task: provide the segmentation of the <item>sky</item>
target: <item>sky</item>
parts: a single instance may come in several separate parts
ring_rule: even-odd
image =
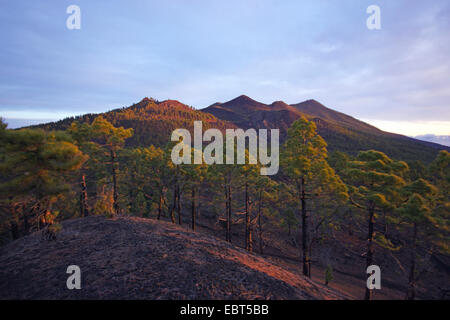
[[[243,94],[267,104],[280,99],[291,104],[314,98],[329,107],[375,125],[384,130],[409,135],[429,134],[450,135],[450,0],[422,1],[394,0],[313,0],[309,1],[229,0],[173,0],[169,1],[67,0],[54,1],[0,0],[0,115],[13,127],[54,120],[90,112],[101,112],[133,104],[146,96],[160,100],[175,99],[199,109],[216,102],[224,102]],[[81,8],[81,30],[70,30],[66,27],[67,7],[74,4]],[[370,30],[366,27],[367,7],[374,4],[381,8],[381,30]]]

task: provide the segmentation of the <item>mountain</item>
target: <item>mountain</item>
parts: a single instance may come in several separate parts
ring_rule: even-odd
[[[328,142],[328,151],[341,151],[354,154],[361,150],[375,149],[385,152],[389,157],[408,161],[421,160],[428,163],[434,159],[439,150],[444,149],[450,150],[450,148],[437,144],[418,140],[401,135],[385,132],[364,122],[326,107],[315,100],[309,100],[299,103],[289,105],[281,101],[277,101],[270,104],[264,104],[242,95],[225,103],[216,103],[202,110],[245,129],[250,128],[279,128],[281,140],[285,138],[290,125],[301,116],[315,122],[319,133]]]
[[[110,219],[94,216],[64,221],[55,241],[44,240],[39,231],[0,247],[0,299],[268,299],[344,299],[350,297],[305,278],[298,272],[286,269],[275,262],[264,258],[212,236],[194,232],[168,222],[133,217]],[[81,290],[67,290],[66,282],[69,276],[66,272],[68,265],[78,265],[81,271]]]
[[[383,132],[375,127],[345,114],[328,108],[315,100],[311,99],[300,103],[291,105],[301,112],[306,115],[310,117],[319,118],[326,121],[333,122],[337,122],[344,126],[358,130],[366,132],[370,132],[376,134],[380,134]]]
[[[420,135],[413,137],[416,139],[431,142],[436,143],[450,147],[450,136],[448,135],[441,135],[428,134],[424,135]]]
[[[149,98],[144,98],[139,102],[127,107],[115,109],[104,113],[96,114],[87,114],[80,116],[67,118],[62,120],[32,127],[43,128],[47,130],[64,130],[68,128],[73,121],[86,122],[92,122],[94,118],[100,115],[105,118],[115,126],[121,126],[134,129],[134,133],[132,137],[126,141],[127,146],[147,146],[151,144],[158,146],[163,146],[169,142],[172,131],[178,128],[184,128],[193,131],[193,121],[198,120],[203,122],[203,131],[213,127],[223,131],[227,128],[236,128],[235,124],[219,119],[211,114],[196,110],[195,109],[176,100],[171,100],[159,101]]]
[[[100,114],[114,125],[134,129],[134,136],[126,141],[127,146],[147,146],[151,144],[158,146],[163,146],[169,142],[172,131],[179,128],[193,129],[193,121],[198,120],[203,121],[203,130],[210,128],[217,128],[222,131],[228,128],[280,129],[280,138],[282,143],[286,137],[287,130],[294,121],[303,116],[316,123],[319,133],[327,142],[329,151],[343,151],[354,155],[360,150],[376,149],[384,152],[392,158],[409,161],[420,160],[429,163],[434,159],[439,150],[445,149],[450,151],[449,147],[379,130],[375,127],[347,115],[328,108],[314,100],[309,100],[296,104],[289,105],[281,101],[266,104],[253,100],[244,94],[234,99],[224,103],[217,102],[208,107],[201,110],[197,110],[176,100],[157,101],[153,99],[145,98],[139,102],[127,107],[115,109],[108,112],[97,114],[87,114],[41,125],[33,126],[50,130],[63,130],[68,128],[73,121],[90,122]]]
[[[294,107],[288,105],[282,101],[278,101],[268,105],[258,102],[244,95],[238,97],[225,103],[216,103],[200,111],[215,115],[216,117],[233,123],[237,126],[245,129],[250,128],[255,128],[280,129],[280,135],[283,138],[291,123],[300,117],[302,113]]]
[[[379,129],[345,114],[335,111],[326,107],[320,103],[314,100],[309,100],[296,104],[289,105],[282,101],[276,101],[271,104],[264,104],[254,100],[244,95],[242,95],[234,99],[224,103],[216,103],[202,110],[215,115],[219,118],[232,122],[242,127],[248,128],[252,127],[281,128],[289,127],[291,123],[301,116],[314,120],[317,119],[331,123],[338,123],[343,126],[357,130],[367,132],[378,134],[383,133]],[[279,127],[280,123],[284,125]]]

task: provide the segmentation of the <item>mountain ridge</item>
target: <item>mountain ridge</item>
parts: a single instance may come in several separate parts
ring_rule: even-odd
[[[200,110],[214,115],[218,118],[231,122],[242,128],[253,128],[280,129],[280,136],[283,141],[286,137],[287,130],[292,123],[302,116],[316,123],[318,132],[327,141],[329,151],[342,151],[354,154],[361,150],[376,149],[384,152],[390,156],[402,160],[414,161],[418,159],[428,162],[432,161],[439,150],[443,149],[450,150],[448,147],[431,142],[427,142],[397,134],[386,132],[353,117],[327,107],[312,98],[299,103],[289,105],[282,101],[276,101],[271,104],[265,104],[252,99],[244,94],[236,98],[226,102],[213,104]]]
[[[87,114],[41,125],[31,126],[52,130],[66,130],[73,121],[90,122],[98,115],[102,115],[115,126],[121,126],[134,129],[134,136],[127,140],[127,146],[147,146],[151,144],[158,146],[163,146],[169,142],[172,131],[179,128],[193,129],[193,121],[200,121],[204,123],[203,130],[210,128],[216,128],[222,131],[229,128],[280,129],[281,144],[286,139],[288,129],[293,122],[302,116],[316,123],[318,132],[328,144],[328,151],[342,151],[353,155],[362,150],[375,149],[383,152],[396,159],[410,161],[421,160],[427,163],[431,162],[440,150],[445,149],[450,151],[449,147],[383,131],[355,118],[327,107],[315,100],[311,99],[295,104],[289,105],[282,101],[275,101],[270,104],[261,103],[245,95],[241,95],[225,103],[217,102],[203,109],[197,110],[177,100],[170,100],[159,101],[147,97],[128,107],[114,109],[107,112],[96,114]]]
[[[180,102],[180,101],[171,99],[160,101],[147,97],[128,107],[117,108],[106,112],[93,114],[85,114],[80,116],[67,118],[59,121],[39,125],[31,126],[33,128],[42,128],[48,130],[64,130],[68,129],[73,121],[84,122],[91,123],[96,117],[101,115],[115,126],[121,126],[134,129],[134,133],[132,137],[126,141],[126,146],[148,146],[152,144],[158,146],[163,146],[169,142],[172,131],[179,128],[185,128],[193,131],[193,121],[202,121],[204,130],[211,128],[216,128],[222,131],[228,128],[237,128],[234,124],[220,119],[211,114],[205,113]]]

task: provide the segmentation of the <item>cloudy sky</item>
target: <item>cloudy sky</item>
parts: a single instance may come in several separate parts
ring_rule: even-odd
[[[430,133],[450,135],[450,1],[365,0],[291,1],[246,0],[134,1],[89,0],[53,1],[2,0],[0,12],[0,114],[14,127],[34,122],[52,120],[88,112],[100,112],[134,103],[146,96],[161,100],[172,98],[200,109],[218,101],[227,101],[243,93],[267,104],[277,99],[294,104],[312,97],[330,107],[376,125],[385,130],[411,135]],[[81,30],[70,30],[66,28],[67,6],[75,4],[81,8]],[[375,4],[381,8],[381,30],[367,30],[367,6]]]

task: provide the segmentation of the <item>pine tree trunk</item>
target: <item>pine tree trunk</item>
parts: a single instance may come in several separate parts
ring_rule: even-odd
[[[259,194],[258,213],[258,229],[259,247],[260,253],[263,254],[263,248],[262,229],[262,220],[261,215],[262,197],[262,191],[261,189]]]
[[[113,202],[114,214],[117,215],[119,214],[118,195],[117,182],[116,157],[116,155],[114,151],[114,150],[111,149],[110,153],[111,155],[112,174],[113,180]]]
[[[135,215],[141,216],[142,212],[141,212],[140,208],[139,208],[135,206],[136,200],[134,196],[133,188],[129,188],[128,201],[129,199],[129,210],[130,214]],[[136,213],[135,211],[136,209]],[[138,211],[140,212],[137,212]]]
[[[226,241],[229,242],[230,240],[229,232],[228,221],[228,214],[229,210],[228,208],[229,204],[228,199],[228,186],[226,182],[226,178],[224,178],[225,182],[224,186],[225,196],[225,200],[226,208],[225,212],[226,220]]]
[[[10,223],[10,228],[11,232],[12,240],[15,240],[19,238],[19,229],[16,220],[13,220]],[[10,207],[10,213],[12,218],[15,219],[16,215],[16,210],[15,206],[11,204]]]
[[[303,275],[308,276],[306,277],[311,277],[310,271],[311,265],[310,267],[309,244],[309,233],[308,224],[309,224],[307,211],[306,206],[305,180],[303,176],[301,179],[301,196],[300,198],[301,202],[302,224],[302,236],[303,266]]]
[[[248,236],[248,251],[251,252],[253,251],[252,233],[252,227],[253,226],[249,225]]]
[[[416,261],[416,253],[417,231],[417,225],[418,224],[414,223],[413,231],[413,235],[411,253],[411,262],[409,278],[409,286],[407,294],[407,300],[414,300],[416,295],[415,283]]]
[[[23,225],[24,235],[28,235],[30,231],[30,227],[28,218],[28,214],[27,214],[25,205],[22,206],[22,211]]]
[[[36,219],[35,220],[37,230],[40,230],[40,226],[41,208],[41,204],[39,200],[37,200],[39,197],[35,197],[38,198],[36,199],[37,204],[36,204],[35,208],[32,209],[32,213],[31,217]]]
[[[388,232],[388,225],[386,217],[387,215],[386,210],[383,210],[383,226],[384,234],[387,234]]]
[[[245,186],[245,246],[246,250],[250,251],[250,236],[249,232],[250,224],[249,205],[248,188],[248,184],[246,181]]]
[[[373,246],[374,224],[374,204],[370,204],[369,207],[368,231],[368,235],[367,239],[368,243],[366,258],[366,268],[373,264],[373,255],[374,251]],[[366,287],[365,296],[364,300],[371,300],[373,296],[373,291]]]
[[[196,204],[196,196],[195,187],[192,188],[191,201],[192,201],[191,204],[191,227],[194,232],[195,230],[195,222]]]
[[[19,231],[18,226],[16,222],[17,221],[11,221],[10,225],[11,231],[12,240],[15,240],[19,238]]]
[[[231,186],[231,179],[229,176],[228,183],[228,205],[227,222],[227,226],[228,240],[231,244],[231,237],[232,213],[232,198],[231,191],[232,193]]]
[[[177,184],[177,206],[178,222],[180,226],[182,224],[181,207],[181,195],[180,186],[181,185]]]
[[[88,199],[86,182],[85,178],[85,174],[83,172],[81,179],[81,184],[80,211],[81,216],[84,217],[89,216]]]
[[[176,184],[174,185],[173,196],[173,200],[172,205],[170,211],[171,222],[174,223],[175,223],[175,218],[174,213],[176,205],[177,197],[177,191]]]
[[[158,210],[157,220],[160,220],[162,212],[162,205],[163,201],[162,190],[159,195]]]
[[[79,203],[80,217],[84,217],[83,199],[83,196],[81,192],[80,191],[79,199]]]

